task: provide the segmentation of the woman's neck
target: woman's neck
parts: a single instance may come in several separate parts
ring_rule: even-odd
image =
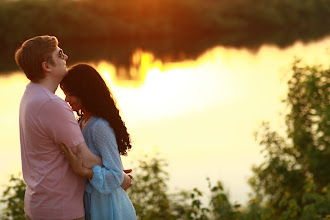
[[[85,126],[86,125],[88,120],[94,115],[92,114],[91,113],[87,111],[82,109],[83,115],[83,120],[81,124],[81,130],[83,130]]]
[[[93,114],[82,108],[82,110],[84,117],[84,121],[87,122],[93,115]]]

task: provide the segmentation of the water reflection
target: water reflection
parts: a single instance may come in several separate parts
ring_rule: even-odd
[[[189,59],[195,60],[209,49],[218,45],[222,45],[228,48],[243,49],[247,49],[252,52],[256,52],[266,44],[284,49],[293,45],[298,41],[308,43],[321,40],[329,36],[329,30],[323,26],[313,25],[300,31],[294,28],[287,30],[278,30],[259,32],[243,30],[235,33],[218,33],[210,34],[206,33],[194,34],[189,34],[174,36],[143,37],[119,38],[100,42],[91,40],[91,42],[71,41],[66,42],[59,37],[60,45],[70,57],[69,63],[84,62],[91,62],[105,60],[115,65],[117,69],[129,69],[131,62],[131,58],[135,52],[136,48],[140,48],[144,51],[149,51],[156,57],[163,62],[180,62]],[[19,46],[19,41],[14,45],[2,45],[2,50],[0,50],[0,74],[9,73],[18,69],[13,58],[15,51]]]
[[[144,153],[152,153],[155,146],[169,162],[170,182],[171,189],[175,188],[188,189],[197,187],[206,192],[207,188],[206,177],[210,177],[211,181],[222,180],[230,192],[232,200],[245,201],[249,190],[246,182],[247,178],[251,173],[250,169],[253,164],[261,161],[260,149],[254,139],[252,133],[258,128],[258,124],[263,120],[270,121],[273,128],[283,131],[283,122],[278,113],[284,109],[280,102],[286,93],[285,79],[289,78],[288,71],[288,66],[296,55],[300,56],[304,61],[310,64],[319,63],[328,65],[329,59],[330,37],[321,41],[305,45],[301,43],[297,43],[291,47],[283,50],[272,46],[263,46],[258,53],[252,53],[248,50],[220,47],[214,47],[195,59],[173,62],[164,62],[155,55],[140,49],[136,50],[131,58],[133,63],[129,68],[119,67],[107,61],[101,61],[90,63],[98,69],[113,92],[133,140],[133,148],[128,157],[124,157],[124,164],[127,168]],[[20,159],[18,125],[18,111],[19,101],[27,83],[23,74],[18,72],[0,78],[0,96],[1,100],[0,117],[2,124],[0,133],[2,142],[0,146],[0,160],[7,165],[0,168],[0,184],[7,183],[8,175],[20,170]],[[57,94],[63,98],[63,93],[58,89]]]

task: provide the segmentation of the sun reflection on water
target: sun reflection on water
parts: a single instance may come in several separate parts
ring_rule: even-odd
[[[129,74],[123,74],[111,64],[104,61],[100,62],[94,65],[109,86],[122,110],[124,114],[149,120],[153,120],[162,117],[170,117],[185,114],[189,111],[197,111],[222,102],[232,101],[239,96],[239,88],[235,88],[234,81],[234,76],[230,76],[218,56],[218,53],[207,53],[199,58],[199,60],[168,63],[163,63],[159,60],[155,59],[152,54],[138,49],[132,56],[132,64]],[[126,79],[122,76],[129,76]]]

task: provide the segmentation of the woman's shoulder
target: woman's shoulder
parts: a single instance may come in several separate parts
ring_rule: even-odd
[[[100,126],[109,126],[109,124],[107,120],[101,117],[99,117],[93,116],[94,120],[94,124]]]
[[[94,118],[94,129],[103,129],[108,130],[109,128],[112,132],[113,129],[107,120],[101,117],[97,117],[93,116]]]
[[[115,134],[113,129],[109,124],[109,122],[105,119],[101,117],[97,117],[93,119],[95,120],[94,122],[91,130],[92,130],[93,137],[97,139],[98,138],[103,137],[112,138],[110,139],[115,138]]]

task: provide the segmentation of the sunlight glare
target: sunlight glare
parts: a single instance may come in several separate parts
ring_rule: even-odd
[[[165,64],[158,60],[155,60],[152,54],[138,49],[132,56],[132,66],[130,69],[131,73],[137,81],[119,80],[116,75],[116,69],[112,65],[105,62],[100,62],[96,67],[110,88],[114,95],[123,114],[129,116],[146,120],[156,120],[161,118],[176,117],[197,111],[200,111],[206,107],[223,102],[233,101],[237,95],[238,88],[234,88],[234,80],[227,71],[219,56],[215,53],[206,53],[195,61],[185,61]]]

